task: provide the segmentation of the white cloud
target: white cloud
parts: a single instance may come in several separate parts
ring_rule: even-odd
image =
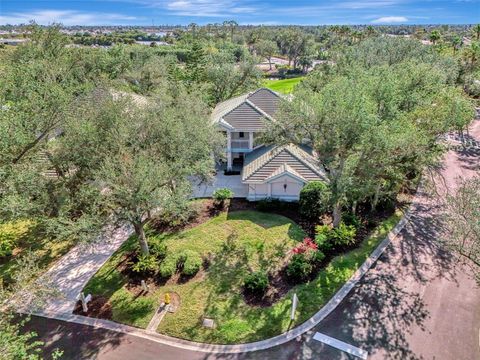
[[[409,21],[408,18],[407,18],[403,16],[384,16],[386,17],[381,17],[371,21],[371,23],[382,24],[402,23],[405,23]]]
[[[234,15],[251,14],[258,10],[256,7],[245,5],[245,1],[217,0],[175,0],[173,1],[161,2],[159,3],[155,2],[148,4],[151,6],[163,8],[169,11],[170,14],[184,16],[211,17],[226,17]]]
[[[0,15],[0,25],[5,24],[16,24],[27,23],[33,20],[38,24],[45,25],[56,23],[61,23],[66,26],[73,25],[102,25],[126,23],[138,19],[137,17],[113,13],[107,13],[85,12],[70,10],[39,10],[25,13],[18,12],[2,15]]]

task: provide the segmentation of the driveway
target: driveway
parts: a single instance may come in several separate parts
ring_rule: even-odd
[[[349,355],[312,339],[313,334],[318,331],[369,352],[368,359],[396,359],[467,360],[480,359],[480,288],[476,283],[468,264],[461,263],[438,245],[438,239],[446,234],[439,216],[442,212],[442,194],[455,189],[458,177],[472,177],[480,171],[480,152],[476,148],[448,152],[441,167],[434,178],[436,190],[420,193],[415,202],[411,220],[396,239],[389,245],[381,257],[338,307],[311,331],[287,343],[267,350],[242,354],[213,354],[188,351],[156,343],[137,337],[75,324],[34,317],[28,326],[38,331],[42,340],[47,342],[47,353],[57,346],[64,348],[68,359],[96,358],[101,359],[204,359],[272,359],[276,360],[313,359],[354,359]],[[480,121],[475,121],[469,133],[480,141]]]
[[[228,176],[224,175],[223,171],[218,171],[211,184],[207,184],[192,180],[193,188],[193,197],[202,198],[211,197],[215,190],[221,188],[227,188],[231,189],[234,193],[234,198],[246,198],[248,194],[248,185],[242,184],[240,175],[230,175]]]

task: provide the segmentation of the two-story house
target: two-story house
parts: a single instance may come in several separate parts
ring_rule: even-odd
[[[217,124],[219,130],[225,133],[226,147],[227,170],[237,169],[241,171],[241,182],[249,187],[247,199],[254,201],[266,198],[276,198],[289,201],[298,200],[300,191],[307,182],[316,180],[327,181],[323,168],[317,161],[311,149],[306,146],[298,146],[293,144],[283,145],[263,145],[260,141],[269,121],[275,121],[275,114],[278,110],[281,99],[280,95],[264,87],[253,92],[230,99],[217,105],[212,114],[212,121]]]

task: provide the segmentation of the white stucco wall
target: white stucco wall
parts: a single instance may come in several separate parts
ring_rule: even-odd
[[[298,200],[300,192],[303,187],[303,183],[289,176],[285,175],[272,181],[272,197],[277,198],[287,197],[288,198],[294,197]]]

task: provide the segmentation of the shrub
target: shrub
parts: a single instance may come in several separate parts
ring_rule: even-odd
[[[351,213],[347,213],[342,216],[343,221],[346,225],[350,225],[356,227],[354,228],[359,229],[361,224],[360,220],[355,214]]]
[[[309,183],[301,190],[300,195],[299,203],[300,207],[300,213],[304,218],[312,221],[316,220],[327,211],[328,211],[330,198],[330,193],[326,184],[320,181],[313,181]]]
[[[12,237],[7,237],[1,236],[0,239],[0,257],[6,257],[11,255],[15,246],[15,239],[10,238]]]
[[[318,247],[317,248],[317,244],[313,242],[310,238],[306,237],[308,238],[304,238],[303,242],[296,246],[293,250],[294,253],[296,254],[305,253],[309,251],[316,251]]]
[[[151,227],[157,229],[161,229],[165,227],[178,227],[186,224],[190,222],[197,217],[200,211],[200,205],[196,202],[190,202],[185,206],[177,208],[165,210],[159,213],[155,216],[151,222]]]
[[[175,256],[169,256],[164,259],[161,264],[159,268],[159,272],[161,276],[165,278],[168,277],[172,276],[176,272],[177,268],[177,257]]]
[[[356,234],[356,228],[352,225],[347,225],[343,222],[341,222],[337,228],[332,229],[332,239],[335,245],[342,246],[346,245],[347,246],[351,245],[354,243]]]
[[[263,295],[269,285],[268,277],[266,273],[262,271],[256,271],[258,272],[253,272],[246,275],[244,279],[244,286],[246,290],[251,293],[259,295]]]
[[[184,264],[183,265],[182,273],[185,275],[190,276],[195,275],[200,269],[202,264],[202,260],[200,256],[197,252],[189,250],[185,250],[180,256],[179,261]]]
[[[293,254],[292,258],[287,266],[286,270],[287,276],[291,278],[291,279],[303,281],[312,273],[313,267],[306,255],[302,253],[303,254]]]
[[[325,252],[332,250],[333,246],[333,244],[331,240],[331,233],[332,229],[327,225],[316,226],[316,233],[315,242],[317,245],[319,250]]]
[[[167,254],[167,248],[165,244],[160,242],[152,242],[150,245],[150,254],[160,260],[165,258]]]
[[[216,205],[222,208],[224,207],[225,203],[225,201],[233,197],[234,194],[233,191],[227,188],[220,188],[222,189],[217,189],[213,194],[213,198],[215,201]]]
[[[285,203],[280,200],[272,198],[267,198],[257,201],[256,205],[256,209],[259,211],[265,212],[269,212],[273,210],[280,210],[284,208],[285,207]]]
[[[317,251],[311,252],[311,261],[317,263],[321,263],[325,258],[325,254],[320,250],[315,250]]]
[[[27,221],[19,221],[0,224],[0,257],[4,257],[12,255],[13,250],[16,246],[18,240],[27,234],[33,222]]]
[[[133,265],[132,269],[134,272],[141,273],[153,272],[157,270],[158,266],[158,261],[156,257],[152,255],[140,255],[137,262]]]
[[[332,228],[328,225],[316,226],[316,235],[315,242],[321,251],[329,251],[333,248],[337,246],[348,246],[353,244],[355,240],[356,233],[356,229],[354,225],[347,225],[342,221],[337,228]]]

